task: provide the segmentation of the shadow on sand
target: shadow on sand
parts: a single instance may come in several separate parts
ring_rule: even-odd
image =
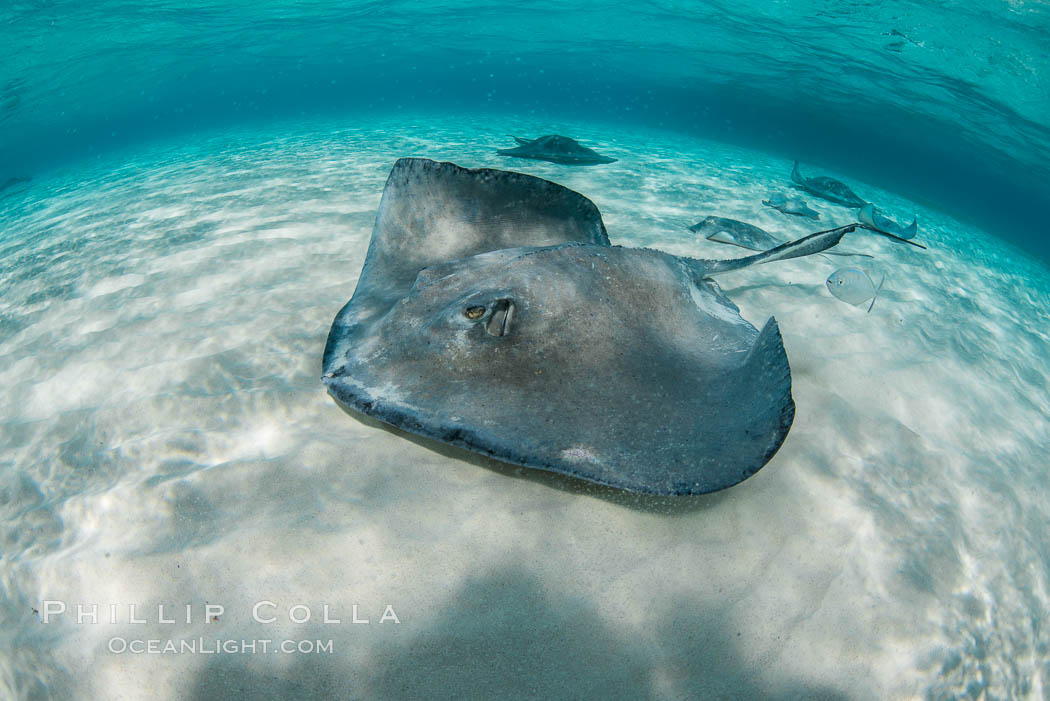
[[[627,636],[607,625],[587,598],[551,590],[526,570],[513,565],[470,578],[424,626],[406,616],[399,625],[325,626],[318,637],[333,638],[334,654],[285,656],[279,668],[272,660],[253,660],[247,655],[217,655],[199,674],[185,698],[200,701],[236,699],[496,699],[846,699],[846,694],[793,679],[771,678],[762,667],[759,654],[748,660],[742,655],[740,633],[731,627],[722,611],[692,605],[689,601],[653,602],[640,595],[637,606],[649,610],[647,634]],[[366,647],[368,655],[351,652]]]

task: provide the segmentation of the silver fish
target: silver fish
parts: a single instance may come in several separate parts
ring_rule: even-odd
[[[858,268],[849,267],[840,269],[831,274],[825,282],[830,294],[840,300],[853,305],[859,305],[871,298],[871,303],[866,311],[870,312],[885,280],[885,275],[876,288],[871,277],[864,271]]]

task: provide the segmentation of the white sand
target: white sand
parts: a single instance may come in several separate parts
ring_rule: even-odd
[[[153,147],[47,177],[0,201],[0,494],[3,606],[0,630],[0,697],[133,699],[298,698],[336,694],[345,698],[694,698],[708,696],[793,698],[1030,697],[1050,694],[1050,543],[1048,323],[1050,274],[1045,266],[975,229],[859,182],[855,189],[901,220],[917,213],[925,252],[869,235],[849,235],[842,246],[874,254],[875,260],[808,258],[723,275],[719,282],[752,324],[778,317],[792,367],[797,418],[783,448],[757,476],[723,493],[695,498],[647,499],[491,463],[455,459],[344,415],[319,384],[321,350],[332,318],[353,291],[386,175],[397,156],[412,155],[520,170],[556,180],[596,201],[615,243],[710,258],[742,256],[744,250],[695,239],[685,228],[710,213],[747,219],[787,238],[852,220],[850,211],[809,198],[824,217],[817,226],[760,206],[770,189],[785,189],[791,163],[757,153],[663,133],[627,133],[596,126],[421,117],[356,126],[313,124],[207,137],[190,144]],[[110,652],[113,639],[199,639],[333,641],[331,654],[139,654]],[[533,134],[567,132],[621,161],[608,167],[577,169],[498,157],[509,133]],[[830,297],[823,281],[835,269],[854,262],[888,277],[871,314]],[[101,622],[117,604],[117,623],[76,624],[75,604],[98,604]],[[263,599],[278,603],[276,624],[253,622],[252,605]],[[36,613],[48,599],[70,608],[45,625]],[[193,622],[158,623],[157,604],[181,620],[190,603]],[[205,602],[225,606],[219,623],[203,623]],[[293,625],[287,610],[309,605],[314,620]],[[342,624],[318,624],[324,604]],[[378,623],[388,603],[401,623]],[[148,623],[128,623],[131,603]],[[353,604],[369,625],[349,623]]]

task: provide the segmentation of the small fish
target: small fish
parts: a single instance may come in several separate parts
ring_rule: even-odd
[[[802,198],[796,197],[789,198],[781,193],[772,193],[767,200],[763,200],[762,204],[778,210],[785,214],[808,217],[816,220],[820,218],[820,213],[808,207],[807,203]]]
[[[837,270],[828,277],[826,285],[830,293],[839,300],[854,305],[860,305],[870,299],[872,300],[866,312],[870,312],[885,280],[884,275],[877,288],[867,273],[860,269],[851,267]]]

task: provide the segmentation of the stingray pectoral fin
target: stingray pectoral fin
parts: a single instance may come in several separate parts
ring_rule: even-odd
[[[913,222],[902,232],[902,238],[909,239],[913,238],[917,232],[917,218],[913,218]]]
[[[766,415],[766,419],[762,423],[767,431],[771,429],[771,433],[761,439],[765,442],[761,463],[755,467],[756,471],[774,455],[783,443],[793,422],[795,407],[791,393],[791,372],[781,334],[775,318],[769,317],[748,353],[743,365],[742,377],[762,388],[762,392],[756,398],[761,397],[762,405],[749,408],[754,416]]]
[[[790,370],[778,324],[774,317],[770,317],[765,324],[749,350],[743,365],[747,369],[750,376],[755,377],[761,375],[767,377],[773,377],[785,387],[790,389]]]
[[[858,218],[860,222],[868,226],[875,227],[874,218],[874,207],[872,203],[866,203],[860,210],[858,213]]]
[[[814,233],[797,240],[785,243],[758,254],[730,260],[708,261],[709,260],[697,261],[702,269],[702,274],[717,273],[740,269],[751,265],[799,257],[819,253],[838,244],[845,234],[855,230],[856,223],[829,230]]]
[[[720,230],[706,237],[709,240],[716,242],[736,245],[740,245],[738,241],[734,237],[730,231]]]
[[[526,145],[531,144],[533,140],[523,138],[512,135],[508,135],[516,141],[520,145]]]
[[[795,183],[801,186],[805,186],[805,179],[800,173],[798,161],[796,160],[794,163],[791,175],[791,180]]]

